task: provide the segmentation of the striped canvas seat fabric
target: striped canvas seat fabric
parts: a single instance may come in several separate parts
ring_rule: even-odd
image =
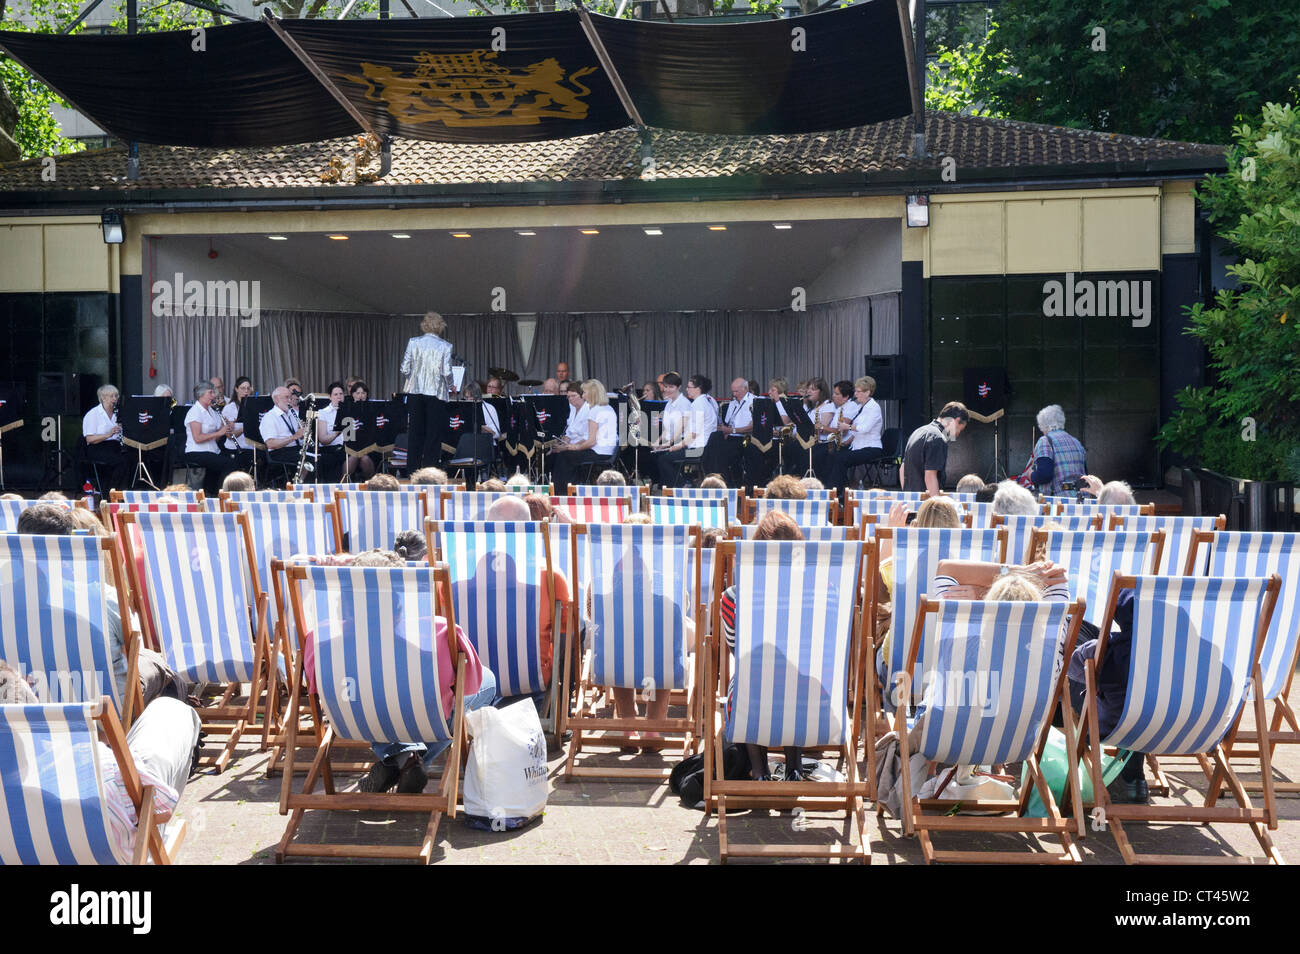
[[[727,513],[727,504],[720,500],[690,499],[679,499],[675,498],[650,498],[650,517],[653,524],[660,525],[693,525],[703,527],[726,527],[728,522]]]
[[[622,523],[630,506],[629,498],[622,497],[588,497],[578,496],[562,497],[554,496],[550,498],[553,507],[557,512],[565,514],[572,523],[579,524],[610,523]]]
[[[272,580],[271,565],[273,560],[285,560],[294,555],[322,555],[336,552],[332,511],[326,509],[328,505],[309,502],[300,499],[278,502],[249,501],[240,504],[241,511],[248,514],[259,578],[265,589],[280,586],[280,580]],[[268,599],[268,630],[278,621],[277,599]],[[279,605],[287,607],[286,594],[280,593]]]
[[[146,579],[145,592],[162,651],[173,669],[190,681],[224,683],[249,681],[253,675],[255,644],[251,615],[253,588],[246,548],[238,513],[143,513],[135,515],[139,529],[138,541],[143,550]]]
[[[1107,520],[1111,515],[1126,517],[1144,515],[1145,505],[1098,504],[1094,502],[1072,502],[1059,505],[1055,508],[1063,515],[1102,514]]]
[[[508,492],[486,491],[462,491],[445,493],[440,496],[441,516],[442,520],[461,521],[482,521],[487,519],[487,511],[493,502],[506,496],[522,496]],[[430,515],[436,515],[436,510]]]
[[[313,629],[316,684],[321,707],[340,738],[353,740],[434,742],[451,739],[451,729],[441,709],[439,658],[434,641],[437,610],[432,567],[339,567],[309,566],[301,584],[305,614]]]
[[[1209,752],[1225,737],[1247,696],[1256,648],[1256,635],[1268,580],[1259,578],[1141,576],[1136,579],[1128,693],[1116,727],[1102,744],[1153,754],[1192,754]]]
[[[103,779],[95,718],[99,702],[27,705],[0,705],[0,861],[7,865],[57,864],[68,865],[130,863],[130,857],[119,857],[110,829],[108,810],[102,792]]]
[[[728,740],[770,746],[840,745],[846,741],[852,725],[848,708],[856,598],[863,546],[856,542],[746,541],[736,543],[736,626],[733,700],[726,723]]]
[[[800,500],[759,498],[754,501],[755,524],[770,510],[779,510],[790,516],[799,527],[825,526],[830,524],[829,509],[829,500],[804,499]]]
[[[1070,531],[1087,531],[1093,529],[1096,522],[1096,514],[1079,514],[1066,516],[1040,515],[1009,515],[1001,516],[999,525],[1008,527],[1007,561],[1013,563],[1035,562],[1028,558],[1028,549],[1034,528],[1052,522]]]
[[[687,488],[674,488],[670,499],[678,501],[701,500],[715,501],[722,500],[726,502],[727,508],[727,522],[735,522],[739,519],[738,515],[740,498],[740,490],[736,488]]]
[[[156,503],[159,497],[165,496],[184,503],[202,503],[202,492],[193,490],[179,491],[127,490],[113,493],[115,499],[120,495],[121,502],[133,504],[143,504]]]
[[[378,491],[355,491],[343,493],[343,505],[349,513],[349,553],[360,553],[374,548],[391,549],[398,533],[410,530],[423,532],[425,499],[422,494]]]
[[[858,530],[859,528],[829,525],[800,527],[804,539],[809,542],[822,541],[845,541],[850,539],[849,534]],[[757,523],[740,526],[742,538],[748,540],[753,538],[757,528]],[[869,533],[875,530],[873,525],[868,526]]]
[[[573,486],[573,496],[583,497],[617,498],[627,500],[627,512],[632,513],[640,511],[640,488],[634,485],[594,485],[580,484]],[[549,493],[543,490],[543,496]]]
[[[993,502],[977,502],[972,500],[962,502],[961,507],[963,511],[972,514],[972,528],[978,529],[990,527],[993,514]],[[1012,552],[1009,546],[1009,553]]]
[[[358,492],[360,486],[355,483],[322,483],[320,484],[312,484],[290,485],[290,491],[294,492],[308,489],[312,489],[314,501],[318,503],[328,503],[334,501],[337,493],[341,491],[345,493]],[[343,533],[347,534],[350,529],[350,522],[348,510],[340,501],[340,516]]]
[[[1066,531],[1050,531],[1046,538],[1046,559],[1065,567],[1072,597],[1086,600],[1085,620],[1098,626],[1105,615],[1105,605],[1113,573],[1134,576],[1150,572],[1153,560],[1154,548],[1152,533],[1129,531]]]
[[[592,651],[594,684],[659,692],[686,687],[685,622],[695,595],[693,583],[688,590],[683,578],[687,567],[687,548],[695,546],[691,529],[685,525],[597,524],[588,527],[592,616],[593,628],[587,642]]]
[[[442,522],[436,531],[441,561],[449,566],[456,621],[468,635],[484,664],[496,675],[500,695],[506,697],[542,691],[548,687],[543,678],[540,624],[547,599],[555,600],[543,587],[548,569],[546,535],[541,522]]]
[[[1194,533],[1214,531],[1218,517],[1212,516],[1165,516],[1131,515],[1123,518],[1122,529],[1131,531],[1144,532],[1163,531],[1165,538],[1157,575],[1182,575],[1192,546]],[[1208,553],[1203,551],[1199,556],[1198,565],[1193,568],[1193,575],[1204,575]]]
[[[25,675],[36,674],[38,696],[49,702],[94,702],[107,694],[121,713],[123,705],[113,675],[108,600],[112,578],[110,562],[97,536],[41,536],[0,533],[0,634],[0,657]]]
[[[14,532],[17,528],[17,522],[22,511],[35,504],[52,504],[66,508],[74,506],[74,501],[40,500],[25,500],[0,500],[0,532]]]
[[[1022,760],[1034,750],[1054,697],[1063,621],[1069,604],[1064,602],[943,601],[925,619],[925,644],[934,647],[925,669],[918,674],[926,716],[919,752],[931,760],[962,765],[1007,763]]]
[[[1300,534],[1276,532],[1247,532],[1221,531],[1216,533],[1209,561],[1209,576],[1246,578],[1267,576],[1276,572],[1281,578],[1281,587],[1261,655],[1264,699],[1276,699],[1283,691],[1296,660],[1297,642],[1300,638]]]
[[[231,491],[223,492],[222,499],[240,505],[248,503],[269,503],[303,501],[307,500],[309,496],[314,500],[318,499],[310,484],[293,490],[273,490]]]

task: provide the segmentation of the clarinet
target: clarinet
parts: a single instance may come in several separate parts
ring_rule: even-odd
[[[308,432],[301,441],[300,454],[294,480],[295,487],[301,483],[304,473],[314,472],[316,466],[308,461],[308,457],[315,457],[319,455],[309,452],[316,439],[315,420],[317,413],[314,402],[315,398],[314,393],[307,395],[307,410],[303,419],[304,424],[308,426]]]

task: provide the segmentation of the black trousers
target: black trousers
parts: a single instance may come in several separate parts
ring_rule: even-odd
[[[280,449],[268,451],[268,457],[266,481],[267,485],[274,488],[283,488],[287,482],[292,481],[298,466],[301,454],[300,446],[292,446]],[[304,483],[309,475],[304,473]]]
[[[745,448],[745,441],[743,437],[731,437],[716,432],[708,438],[701,461],[701,466],[705,474],[715,473],[721,475],[729,487],[741,486],[744,482],[740,466]]]
[[[592,448],[583,451],[558,453],[554,456],[552,476],[557,496],[567,494],[569,484],[576,483],[577,476],[585,476],[588,465],[602,462],[608,458],[604,455],[598,455]]]
[[[134,452],[128,455],[125,448],[117,440],[107,440],[94,444],[87,443],[87,460],[96,464],[103,493],[107,496],[108,489],[128,489],[135,460]]]
[[[423,467],[436,465],[441,460],[443,437],[446,429],[447,407],[445,402],[434,396],[413,394],[408,396],[407,405],[409,414],[408,435],[408,469],[412,472]]]
[[[321,446],[319,450],[319,457],[316,464],[313,483],[337,483],[342,482],[345,460],[345,451],[342,445],[334,446]]]
[[[676,463],[686,460],[700,461],[702,458],[699,451],[676,450],[678,451],[665,451],[654,455],[658,465],[659,483],[665,487],[675,487],[682,486],[684,482]]]
[[[835,454],[831,463],[829,485],[841,490],[846,487],[848,471],[856,466],[867,464],[882,457],[884,453],[883,449],[878,447],[868,447],[856,451],[845,449]]]
[[[202,452],[190,452],[185,455],[184,461],[188,466],[204,469],[203,490],[206,498],[217,498],[225,476],[238,468],[234,460],[222,453]]]
[[[824,442],[819,442],[812,452],[812,466],[814,474],[823,484],[827,486],[830,477],[831,457],[829,446]]]

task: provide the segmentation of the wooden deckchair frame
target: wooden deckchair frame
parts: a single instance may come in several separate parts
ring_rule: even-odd
[[[874,799],[875,760],[873,747],[867,749],[867,772],[864,778],[857,756],[857,740],[864,729],[859,720],[865,718],[866,730],[874,734],[875,704],[873,680],[865,680],[862,668],[862,644],[865,638],[861,586],[856,588],[855,605],[850,617],[849,676],[846,700],[851,718],[840,746],[803,746],[803,750],[837,751],[846,780],[841,782],[726,780],[724,760],[726,724],[720,709],[726,698],[726,687],[715,678],[715,665],[727,652],[720,619],[725,565],[735,561],[735,541],[719,542],[711,614],[711,632],[705,637],[704,660],[704,798],[706,817],[716,811],[718,816],[720,861],[725,864],[730,857],[788,858],[793,857],[844,858],[870,864],[871,856],[864,801]],[[727,810],[800,808],[806,811],[845,811],[845,820],[856,832],[857,846],[850,840],[828,845],[737,845],[730,842],[727,830]],[[876,542],[869,540],[861,543],[858,572],[869,577],[876,570]],[[865,705],[857,704],[866,691]]]
[[[254,647],[253,674],[245,704],[233,705],[241,687],[240,683],[227,683],[217,704],[198,707],[204,733],[214,736],[226,736],[226,742],[218,756],[202,756],[199,765],[214,768],[218,774],[224,771],[233,757],[234,749],[243,733],[256,727],[259,709],[267,723],[262,728],[264,739],[269,729],[270,715],[261,705],[264,696],[269,697],[274,691],[267,688],[268,676],[272,662],[270,642],[266,627],[267,597],[260,584],[248,516],[242,513],[236,515],[244,542],[244,557],[254,602],[252,607],[242,607],[243,611],[255,614],[251,622]],[[127,512],[116,515],[122,527],[121,537],[128,575],[132,583],[132,603],[148,635],[152,648],[160,652],[162,644],[155,628],[157,624],[147,607],[143,581],[137,578],[137,560],[130,530],[137,520],[136,513]]]
[[[304,652],[297,653],[290,700],[286,764],[283,772],[279,811],[290,818],[274,855],[277,865],[289,857],[350,857],[415,860],[428,865],[431,861],[434,841],[443,815],[454,819],[458,805],[460,776],[465,749],[465,692],[466,662],[459,649],[449,571],[445,565],[433,566],[435,601],[435,615],[442,609],[451,662],[456,674],[453,692],[452,737],[436,792],[415,794],[336,792],[331,757],[332,747],[348,740],[337,739],[332,725],[322,720],[318,697],[310,695],[316,738],[316,750],[300,792],[291,791],[296,768],[298,737],[304,680]],[[306,845],[292,841],[309,809],[335,811],[428,812],[429,818],[423,839],[419,846],[362,845],[327,842]],[[291,605],[301,645],[307,633],[300,585],[307,577],[307,567],[294,566],[287,569]],[[314,793],[318,782],[323,784],[324,793]]]
[[[1263,741],[1256,754],[1260,762],[1264,808],[1255,808],[1225,753],[1232,750],[1246,706],[1240,709],[1222,742],[1207,753],[1197,753],[1194,757],[1211,780],[1204,807],[1117,804],[1111,801],[1102,777],[1102,753],[1097,695],[1097,674],[1104,657],[1120,591],[1136,586],[1137,578],[1114,573],[1094,657],[1085,661],[1085,707],[1076,742],[1068,745],[1070,778],[1076,778],[1080,762],[1085,762],[1091,776],[1096,809],[1112,831],[1125,864],[1283,864],[1267,831],[1278,829],[1277,811],[1262,691],[1261,652],[1282,583],[1276,573],[1271,575],[1257,629],[1255,653],[1251,668],[1254,714]],[[1248,824],[1264,852],[1264,858],[1140,854],[1134,851],[1122,826],[1125,820],[1208,824],[1216,822]],[[1231,789],[1239,808],[1216,807],[1214,803],[1224,783]],[[1085,838],[1085,831],[1080,823],[1078,835]]]
[[[1071,838],[1083,825],[1077,772],[1070,775],[1071,803],[1075,808],[1074,818],[1063,815],[1043,776],[1039,763],[1051,730],[1051,716],[1063,696],[1068,667],[1063,664],[1053,686],[1035,748],[1023,762],[1033,785],[1023,783],[1018,801],[937,798],[917,799],[911,792],[909,728],[905,717],[912,704],[910,687],[915,679],[915,668],[927,616],[939,610],[942,601],[922,597],[905,669],[908,704],[897,708],[893,727],[899,738],[904,833],[908,835],[918,834],[926,864],[935,862],[1037,864],[1080,864],[1081,858]],[[929,832],[951,830],[1053,835],[1060,839],[1063,852],[963,851],[935,850]],[[1076,599],[1069,605],[1063,659],[1068,662],[1073,651],[1086,606],[1082,599]],[[1037,791],[1047,814],[1044,818],[1025,818],[1032,791]],[[1009,813],[1012,817],[980,817],[947,813],[958,808]],[[1068,739],[1073,733],[1073,719],[1068,702],[1062,707]],[[883,811],[883,804],[877,803],[878,817]],[[926,810],[939,810],[939,815],[926,814]]]
[[[562,709],[569,704],[570,686],[574,686],[572,710],[560,724],[560,731],[567,727],[572,733],[563,775],[565,782],[582,777],[606,778],[618,781],[653,779],[666,781],[671,773],[670,765],[661,768],[578,765],[584,747],[599,748],[621,747],[634,744],[643,749],[672,748],[673,740],[668,735],[681,735],[681,757],[685,758],[699,748],[701,729],[701,633],[703,628],[698,621],[702,616],[700,567],[701,527],[691,525],[688,530],[696,551],[694,578],[695,605],[699,614],[695,623],[695,653],[686,670],[687,684],[684,697],[670,697],[670,705],[683,703],[688,711],[684,717],[618,719],[597,716],[598,709],[613,706],[612,694],[592,681],[593,647],[584,646],[580,669],[575,651],[576,638],[566,639],[562,684],[558,700]],[[572,525],[570,537],[570,558],[576,580],[571,582],[572,593],[570,633],[578,634],[581,596],[581,568],[577,554],[578,538],[588,532],[585,525]],[[631,740],[629,733],[644,731],[667,733],[662,738]]]

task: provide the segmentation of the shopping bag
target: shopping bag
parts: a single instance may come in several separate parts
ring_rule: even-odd
[[[527,700],[500,709],[487,707],[467,712],[464,719],[472,737],[464,781],[464,802],[466,823],[483,830],[504,831],[522,828],[544,811],[548,795],[547,745],[535,705]]]

